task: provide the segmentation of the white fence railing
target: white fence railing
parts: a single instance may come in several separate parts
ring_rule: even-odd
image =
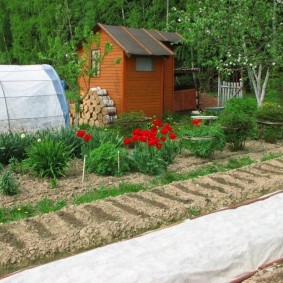
[[[243,97],[243,91],[242,93],[243,88],[243,84],[242,80],[240,80],[237,82],[228,82],[222,81],[222,83],[220,79],[218,79],[218,107],[221,107],[225,106],[226,101],[232,98],[237,97]]]

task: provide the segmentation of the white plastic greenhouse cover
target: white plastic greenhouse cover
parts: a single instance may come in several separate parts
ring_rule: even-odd
[[[64,90],[58,75],[52,66],[48,65],[0,65],[0,132],[33,132],[44,129],[56,129],[69,126],[69,115],[68,106],[65,95]]]

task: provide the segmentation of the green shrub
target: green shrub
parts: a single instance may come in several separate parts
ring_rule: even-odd
[[[152,147],[145,143],[136,143],[135,147],[129,157],[130,159],[131,168],[135,171],[151,175],[157,175],[162,173],[165,172],[168,164],[167,163],[163,158],[161,151],[154,146],[152,146]]]
[[[256,118],[261,121],[278,122],[283,122],[283,106],[280,105],[280,104],[265,102],[262,107],[258,108],[258,109],[256,112]]]
[[[266,142],[274,144],[277,143],[278,136],[279,130],[280,132],[280,127],[276,126],[266,125],[265,124],[262,130],[262,137]]]
[[[8,161],[12,158],[15,158],[20,161],[24,159],[27,155],[27,150],[29,146],[35,142],[35,139],[33,135],[25,134],[20,134],[14,133],[16,134],[6,133],[1,133],[0,136],[0,163],[6,165],[10,162]]]
[[[182,146],[187,149],[195,155],[202,157],[208,157],[212,155],[216,150],[223,150],[225,145],[225,136],[222,128],[218,125],[204,125],[200,126],[196,126],[191,129],[187,130],[183,130],[182,135]]]
[[[219,121],[224,130],[226,138],[226,142],[230,143],[230,149],[234,151],[240,150],[244,148],[245,141],[254,135],[256,127],[256,118],[255,120],[256,104],[252,103],[250,99],[235,98],[227,101],[225,108],[219,115]]]
[[[42,177],[50,177],[54,179],[58,177],[63,176],[68,168],[68,163],[71,159],[72,153],[72,147],[68,146],[62,141],[58,141],[50,139],[46,139],[39,142],[30,147],[27,153],[28,155],[27,159],[23,161],[24,167],[29,170],[36,175]]]
[[[247,97],[243,98],[233,98],[227,101],[225,105],[225,112],[233,112],[238,113],[243,112],[249,116],[254,116],[257,110],[257,104],[256,99],[250,97]]]
[[[9,170],[7,170],[1,174],[0,181],[0,190],[3,195],[7,195],[10,196],[15,195],[19,193],[19,184],[18,184]]]
[[[117,176],[119,175],[123,175],[125,171],[129,170],[129,164],[127,156],[127,151],[123,148],[118,148],[115,144],[109,143],[104,143],[97,148],[91,151],[89,156],[87,156],[86,161],[86,168],[88,172],[96,173],[100,175],[113,175]],[[119,159],[120,163],[118,169],[118,153],[119,155]]]

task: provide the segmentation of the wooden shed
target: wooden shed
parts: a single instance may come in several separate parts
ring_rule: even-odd
[[[114,26],[98,24],[93,31],[100,33],[100,43],[98,46],[94,41],[91,47],[91,52],[92,56],[102,51],[106,43],[112,44],[112,51],[106,56],[100,65],[98,75],[90,79],[90,83],[86,86],[84,78],[79,78],[80,88],[86,90],[98,86],[107,90],[108,94],[115,103],[118,113],[143,110],[147,116],[156,116],[160,118],[165,111],[174,111],[174,44],[177,44],[184,38],[176,32],[165,32],[154,30],[139,29],[120,26]],[[85,52],[81,45],[78,50],[80,56]],[[195,109],[195,98],[192,106],[188,108]],[[119,64],[114,64],[116,63],[118,58]]]

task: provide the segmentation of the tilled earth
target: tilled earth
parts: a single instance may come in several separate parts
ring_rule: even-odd
[[[202,215],[216,210],[245,202],[275,191],[283,189],[283,156],[268,161],[260,162],[261,158],[271,153],[283,153],[283,142],[273,145],[258,141],[252,141],[247,144],[245,151],[235,153],[227,151],[215,154],[211,160],[205,160],[193,157],[189,154],[181,156],[169,167],[169,172],[188,172],[202,167],[212,162],[224,163],[233,158],[249,157],[257,162],[250,165],[223,173],[216,173],[193,179],[175,182],[162,186],[158,186],[146,192],[130,193],[76,206],[71,204],[72,194],[78,194],[100,185],[117,185],[121,182],[138,183],[147,183],[155,178],[139,174],[131,174],[118,178],[89,175],[82,186],[81,181],[81,166],[79,162],[74,163],[68,176],[60,181],[57,188],[52,189],[47,181],[38,180],[27,176],[18,176],[22,190],[21,194],[16,198],[5,197],[1,196],[0,200],[2,207],[9,207],[25,203],[34,203],[46,196],[51,199],[66,199],[70,204],[62,210],[26,219],[0,225],[0,275],[28,266],[66,256],[123,239],[133,237],[147,231],[159,228],[182,220],[182,219],[195,217],[196,213]],[[272,271],[271,275],[282,276],[282,265]],[[258,279],[255,274],[248,282],[266,282]]]

